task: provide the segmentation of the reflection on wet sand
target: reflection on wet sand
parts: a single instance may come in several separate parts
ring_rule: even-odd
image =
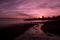
[[[55,34],[48,33],[51,35],[52,35],[52,36],[53,37],[49,36],[42,31],[41,28],[41,26],[43,25],[40,24],[36,25],[31,28],[25,32],[24,33],[23,35],[17,37],[15,40],[60,40],[60,37],[54,35]]]
[[[4,40],[2,39],[9,40],[13,40],[17,37],[22,34],[27,30],[37,24],[33,23],[35,24],[29,23],[27,24],[15,24],[7,26],[2,27],[1,25],[0,28],[0,40]]]

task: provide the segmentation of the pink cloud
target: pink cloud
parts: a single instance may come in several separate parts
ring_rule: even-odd
[[[2,2],[4,3],[0,4],[0,8],[3,8],[1,9],[5,8],[5,10],[8,10],[6,11],[11,10],[14,12],[17,11],[21,11],[18,13],[19,12],[13,13],[9,13],[12,11],[8,12],[8,15],[18,15],[20,12],[24,13],[28,15],[37,16],[55,16],[53,15],[57,16],[55,15],[60,15],[60,10],[59,12],[60,8],[60,0],[16,0],[10,1],[10,0],[7,2]],[[2,15],[7,15],[6,13]]]

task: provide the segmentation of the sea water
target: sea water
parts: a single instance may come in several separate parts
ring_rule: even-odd
[[[4,26],[14,24],[19,24],[30,23],[41,22],[45,22],[49,20],[38,20],[26,21],[23,19],[16,19],[10,18],[12,19],[7,19],[3,18],[5,19],[0,19],[0,26]]]

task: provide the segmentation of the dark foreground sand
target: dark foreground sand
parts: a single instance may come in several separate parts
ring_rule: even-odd
[[[60,36],[60,20],[55,20],[57,21],[53,21],[44,23],[44,24],[41,28],[46,34],[47,32],[53,34],[57,36]]]
[[[15,40],[60,40],[60,37],[56,36],[53,34],[47,33],[53,36],[49,36],[42,31],[41,28],[41,24],[37,24],[39,25],[35,25],[35,26],[31,28],[22,35],[16,38]]]
[[[28,23],[24,24],[14,24],[6,26],[2,26],[4,27],[0,26],[0,40],[13,40],[17,37],[21,35],[30,28],[34,26],[35,25],[37,24],[34,23]]]
[[[14,24],[6,27],[2,27],[2,28],[0,27],[0,40],[60,40],[60,37],[54,34],[49,33],[52,31],[54,33],[54,31],[53,30],[51,30],[50,26],[52,27],[53,26],[53,29],[54,29],[55,26],[54,26],[55,25],[54,22],[51,24],[46,23],[45,25],[42,26],[42,24],[38,23],[38,25],[36,23],[26,23],[26,24]],[[45,31],[41,29],[41,27],[49,27],[48,29],[49,29],[49,30],[46,30]],[[50,37],[49,35],[51,35]],[[59,26],[59,23],[58,23]],[[56,22],[55,22],[56,23]],[[58,28],[58,27],[57,27]],[[49,28],[50,28],[50,29]],[[49,30],[50,30],[50,31]],[[47,32],[46,32],[47,31]],[[48,34],[49,34],[49,35]]]

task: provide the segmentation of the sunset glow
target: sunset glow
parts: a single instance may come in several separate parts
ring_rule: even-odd
[[[12,1],[12,0],[10,0],[8,2],[6,2],[7,0],[3,0],[3,1],[1,1],[1,3],[0,3],[0,15],[2,15],[2,16],[6,16],[6,15],[9,16],[9,15],[12,15],[12,16],[22,16],[22,17],[25,16],[25,17],[30,17],[31,16],[31,17],[36,17],[37,16],[37,17],[40,17],[40,16],[51,17],[51,16],[57,16],[57,15],[60,15],[60,0],[14,0]],[[53,1],[51,2],[51,1]],[[21,14],[23,14],[21,15]],[[23,16],[22,15],[23,15]],[[29,15],[29,16],[28,16]]]
[[[42,18],[42,16],[38,17],[41,18]]]
[[[3,40],[60,40],[60,0],[0,0],[0,39]]]

